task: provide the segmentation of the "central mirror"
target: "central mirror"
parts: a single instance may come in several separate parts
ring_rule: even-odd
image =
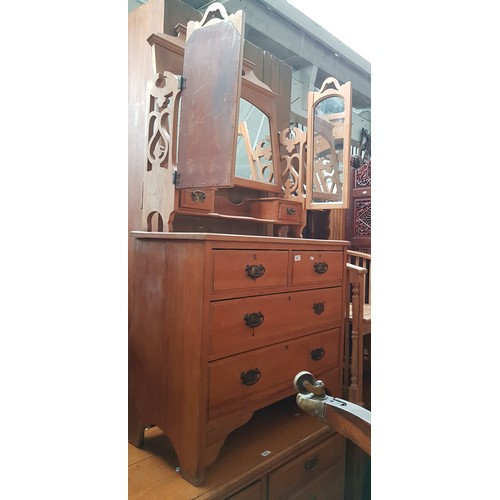
[[[271,141],[269,117],[265,114],[257,107],[245,99],[240,98],[238,133],[236,155],[235,176],[245,179],[268,183],[276,183],[273,167],[273,163]]]

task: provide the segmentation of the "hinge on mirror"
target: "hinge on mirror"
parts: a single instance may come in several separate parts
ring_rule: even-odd
[[[174,170],[172,174],[172,182],[174,185],[178,185],[179,183],[181,174],[176,170]]]
[[[183,90],[186,86],[186,81],[187,79],[181,75],[179,75],[178,82],[178,90]]]

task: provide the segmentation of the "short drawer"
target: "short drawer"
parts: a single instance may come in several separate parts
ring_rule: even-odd
[[[272,220],[277,222],[292,223],[300,223],[303,209],[302,203],[298,202],[284,200],[277,198],[253,199],[250,203],[250,207],[251,215],[255,218]]]
[[[273,394],[283,393],[284,389],[290,394],[294,393],[293,380],[298,371],[307,370],[316,375],[330,367],[334,368],[338,365],[339,349],[339,335],[340,329],[334,329],[284,342],[215,361],[209,363],[209,418],[214,418],[238,408],[261,407],[263,397],[269,397]]]
[[[292,282],[294,285],[299,284],[308,284],[325,283],[334,282],[341,283],[343,278],[344,268],[344,259],[342,251],[335,252],[333,251],[315,252],[305,251],[294,251],[292,254],[293,263],[292,270]]]
[[[180,191],[179,204],[181,208],[199,210],[206,212],[213,212],[214,208],[215,192],[213,189],[184,189]]]
[[[211,353],[220,353],[224,354],[247,350],[260,346],[277,338],[294,333],[316,332],[341,326],[342,312],[342,287],[335,287],[288,293],[212,302],[211,307]]]
[[[286,202],[280,202],[278,209],[278,217],[280,221],[287,222],[300,222],[300,218],[301,214],[302,206]]]
[[[249,290],[277,286],[286,286],[288,273],[288,251],[248,250],[213,250],[214,267],[213,292],[248,289]]]
[[[323,476],[323,472],[328,470],[332,473],[332,465],[337,462],[340,466],[339,468],[343,473],[343,468],[345,449],[345,439],[341,434],[336,434],[302,455],[269,474],[269,498],[274,500],[291,498],[290,495],[296,493],[298,489],[304,487],[304,485],[309,484],[308,489],[312,487],[317,479]],[[326,474],[330,476],[333,474]]]

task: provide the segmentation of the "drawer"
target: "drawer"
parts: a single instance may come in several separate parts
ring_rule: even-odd
[[[262,199],[250,200],[250,208],[251,216],[261,219],[273,220],[277,222],[292,223],[300,223],[303,209],[302,203],[275,198],[268,198]]]
[[[275,286],[286,286],[288,271],[288,251],[250,250],[213,250],[214,267],[213,292],[245,289],[251,290]]]
[[[230,496],[225,498],[225,500],[265,500],[265,479],[261,477],[261,479],[240,491]]]
[[[316,489],[314,486],[317,481],[323,484],[322,478],[324,471],[330,471],[325,474],[329,477],[334,475],[332,468],[336,473],[340,469],[341,473],[337,479],[342,479],[345,450],[345,439],[341,434],[336,434],[302,455],[269,474],[269,498],[274,500],[293,498],[301,498],[300,496],[296,497],[297,489],[301,489],[307,483],[306,491],[310,491],[311,488]],[[340,467],[331,467],[337,463]],[[328,498],[338,498],[336,497],[325,497]],[[343,479],[341,482],[343,486]]]
[[[300,371],[307,370],[316,375],[330,367],[334,368],[338,365],[339,349],[339,328],[318,333],[218,360],[209,363],[209,419],[239,408],[261,407],[263,398],[270,397],[274,394],[283,394],[284,389],[289,394],[294,393],[293,380],[296,374]]]
[[[247,350],[257,347],[291,333],[314,332],[341,326],[342,304],[342,287],[324,288],[305,291],[212,302],[211,307],[211,353],[230,353]]]
[[[200,210],[207,212],[213,212],[214,210],[215,191],[212,189],[184,189],[180,191],[179,204],[181,208]]]
[[[302,207],[301,205],[294,204],[286,202],[280,202],[278,210],[278,217],[280,221],[287,222],[300,222],[300,219]]]
[[[282,498],[288,500],[302,500],[306,499],[323,500],[344,500],[345,467],[344,463],[338,462],[316,476],[303,486]],[[276,497],[269,496],[270,500]]]
[[[292,282],[294,285],[299,284],[310,284],[333,282],[341,283],[343,278],[344,268],[344,259],[342,251],[335,252],[331,251],[317,252],[306,251],[294,251],[292,254],[293,265],[292,266]]]

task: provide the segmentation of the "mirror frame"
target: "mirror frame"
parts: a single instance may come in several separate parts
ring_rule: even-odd
[[[351,133],[352,115],[352,89],[351,82],[346,82],[341,86],[336,78],[330,77],[325,79],[319,91],[308,93],[307,143],[306,164],[306,208],[313,210],[336,209],[349,209],[350,179]],[[344,148],[342,157],[343,169],[342,196],[342,201],[334,202],[330,201],[320,202],[313,202],[313,178],[314,170],[312,167],[314,163],[314,111],[317,105],[326,99],[332,97],[341,97],[344,101],[344,112],[336,114],[344,118],[343,131]]]

